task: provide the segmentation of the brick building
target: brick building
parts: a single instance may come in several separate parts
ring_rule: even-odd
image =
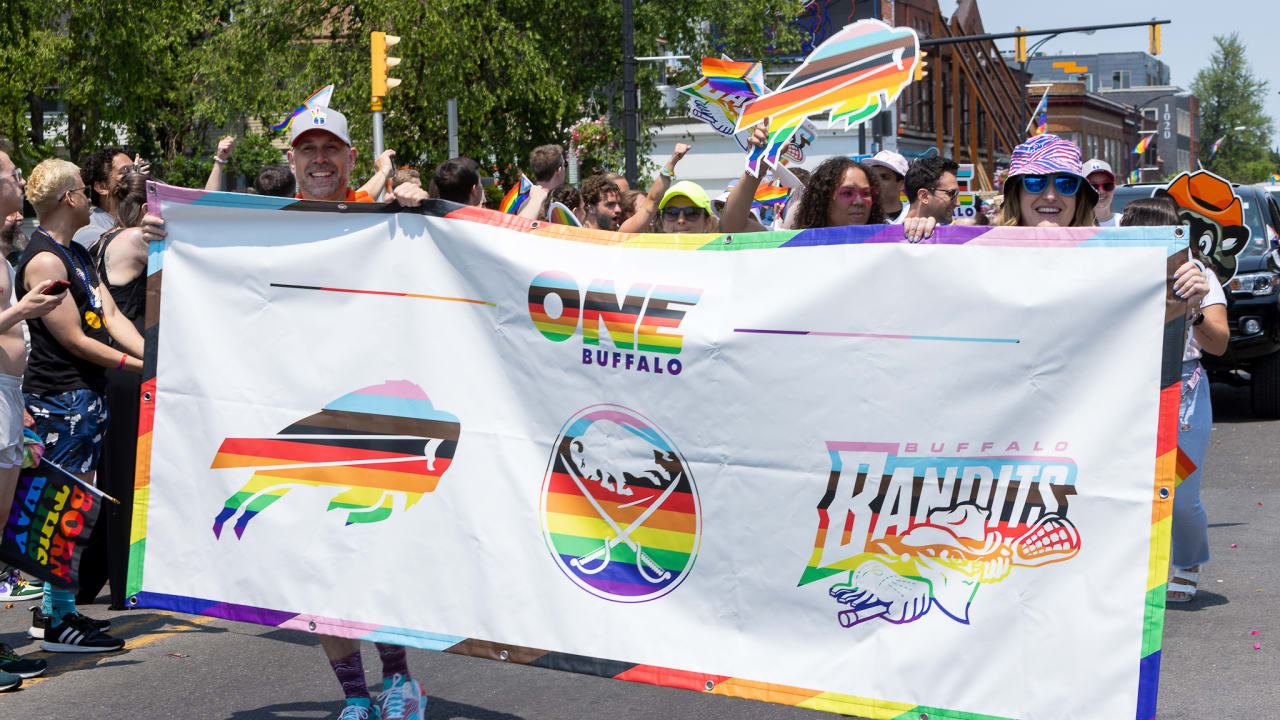
[[[1049,88],[1047,119],[1047,131],[1072,141],[1080,147],[1084,159],[1099,158],[1108,162],[1121,180],[1133,170],[1154,161],[1155,157],[1139,156],[1131,152],[1141,136],[1139,130],[1156,130],[1154,121],[1148,121],[1132,106],[1096,92],[1089,92],[1084,81],[1054,82]],[[1044,85],[1031,85],[1028,90],[1038,96],[1044,92]]]

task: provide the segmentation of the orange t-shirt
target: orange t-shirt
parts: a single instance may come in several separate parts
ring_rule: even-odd
[[[368,194],[363,191],[354,191],[349,188],[348,187],[345,201],[350,202],[373,202],[373,200]],[[300,193],[295,195],[295,199],[302,199],[302,194]]]

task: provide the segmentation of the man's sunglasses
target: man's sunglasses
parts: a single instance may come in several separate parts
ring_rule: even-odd
[[[1114,182],[1103,182],[1101,183],[1090,183],[1095,190],[1099,192],[1112,192],[1115,188]]]
[[[1027,175],[1021,176],[1022,187],[1029,193],[1036,194],[1044,192],[1050,180],[1054,182],[1057,193],[1066,196],[1073,196],[1080,190],[1081,178],[1071,175],[1059,174],[1049,176],[1041,175]]]
[[[960,191],[959,189],[943,189],[934,187],[936,188],[928,188],[932,192],[940,192],[947,196],[950,200],[954,200],[957,198]]]
[[[23,179],[23,174],[21,168],[15,168],[14,170],[8,173],[0,174],[0,177],[12,177],[14,181],[20,183]]]
[[[683,207],[668,207],[662,210],[664,219],[670,221],[675,222],[679,220],[681,216],[691,219],[695,219],[701,216],[704,211],[700,207],[692,206],[687,206]]]

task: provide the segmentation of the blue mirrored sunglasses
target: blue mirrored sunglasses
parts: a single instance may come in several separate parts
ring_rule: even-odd
[[[1024,189],[1031,194],[1038,194],[1044,192],[1050,179],[1054,181],[1057,193],[1067,196],[1074,196],[1079,190],[1082,182],[1080,178],[1076,176],[1063,174],[1056,174],[1051,176],[1039,175],[1025,175],[1020,177]]]

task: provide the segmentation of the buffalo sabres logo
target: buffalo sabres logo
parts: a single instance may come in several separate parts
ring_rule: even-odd
[[[593,595],[618,602],[638,602],[656,599],[673,590],[689,572],[696,558],[700,534],[700,507],[690,470],[672,441],[652,423],[632,411],[615,405],[596,405],[579,412],[566,423],[554,445],[542,491],[543,534],[554,561],[571,581]]]

